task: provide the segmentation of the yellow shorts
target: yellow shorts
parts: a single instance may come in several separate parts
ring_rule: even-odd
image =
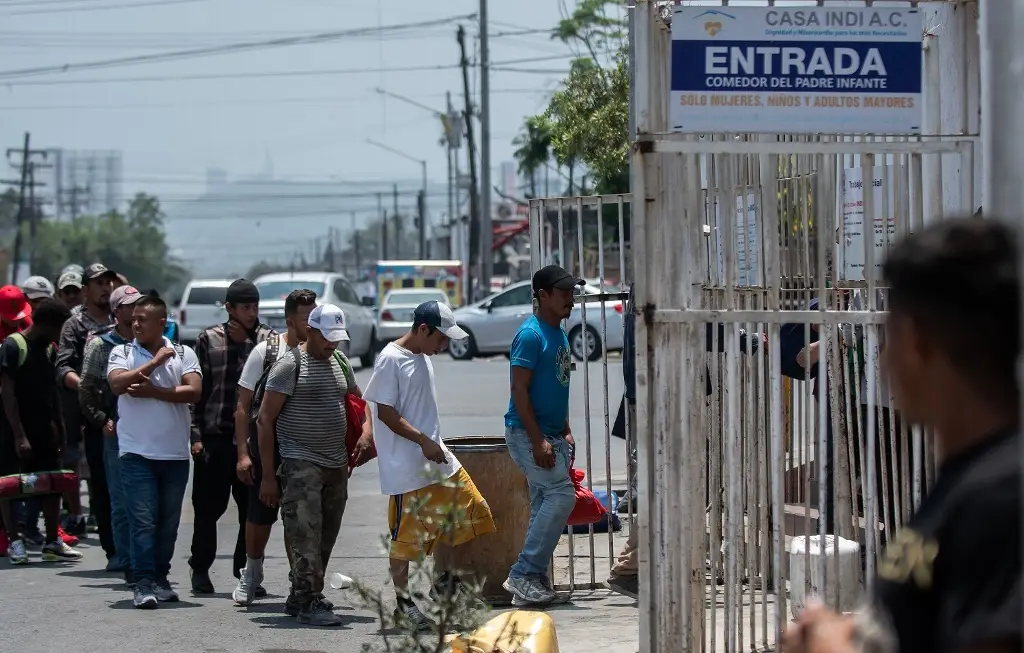
[[[489,506],[465,470],[461,469],[446,481],[400,495],[391,496],[389,502],[390,555],[392,559],[415,561],[422,555],[431,555],[438,540],[447,540],[452,547],[464,544],[479,536],[496,531]]]

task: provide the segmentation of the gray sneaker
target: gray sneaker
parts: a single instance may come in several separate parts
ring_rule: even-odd
[[[155,581],[153,588],[153,592],[159,602],[179,602],[179,595],[172,589],[169,583],[166,579]]]
[[[309,625],[324,627],[328,627],[341,625],[342,621],[340,617],[327,608],[318,600],[314,600],[306,609],[299,611],[297,618],[298,622]]]
[[[400,601],[395,611],[394,616],[396,623],[406,622],[414,626],[417,631],[421,632],[425,632],[434,628],[434,624],[419,608],[413,601]]]
[[[152,581],[144,579],[137,582],[134,589],[133,603],[136,608],[143,609],[155,609],[158,605],[158,599],[154,592]]]
[[[539,579],[527,577],[514,578],[510,576],[503,584],[504,589],[513,595],[514,605],[541,605],[553,603],[560,598],[558,594],[544,585]]]

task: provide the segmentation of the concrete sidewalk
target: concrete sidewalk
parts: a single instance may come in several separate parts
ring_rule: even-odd
[[[153,650],[297,653],[360,650],[365,643],[383,651],[383,640],[376,614],[354,603],[359,598],[352,592],[326,590],[345,620],[340,628],[322,629],[303,626],[281,612],[287,589],[287,565],[279,530],[274,533],[266,562],[266,582],[269,596],[246,609],[235,606],[229,597],[235,582],[229,567],[235,532],[226,515],[221,524],[218,561],[211,573],[217,594],[194,598],[189,589],[187,561],[192,532],[191,507],[187,499],[170,578],[181,595],[181,603],[161,605],[157,611],[135,610],[119,575],[103,572],[105,560],[94,534],[79,546],[86,556],[80,563],[40,563],[37,553],[32,564],[16,568],[0,558],[0,611],[5,625],[2,651],[84,650],[108,653],[135,652],[142,646]],[[353,479],[343,529],[329,567],[386,592],[387,563],[380,537],[385,533],[386,498],[379,495],[375,465],[370,465]],[[638,650],[638,626],[636,602],[603,590],[578,593],[572,604],[551,608],[562,653],[591,653],[596,650],[630,653]]]

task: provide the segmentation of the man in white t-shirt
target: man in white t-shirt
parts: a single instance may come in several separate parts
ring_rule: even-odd
[[[132,327],[135,341],[115,347],[109,356],[107,376],[111,391],[119,397],[117,426],[122,483],[126,494],[126,511],[130,527],[132,575],[135,581],[134,604],[137,608],[155,608],[159,602],[174,602],[179,598],[169,584],[168,577],[180,520],[182,503],[189,475],[191,418],[188,405],[196,402],[202,393],[202,378],[197,357],[191,348],[173,344],[163,336],[167,315],[167,306],[161,299],[147,296],[135,303]]]
[[[252,418],[254,392],[261,384],[265,385],[270,370],[279,359],[306,340],[307,324],[310,312],[316,307],[316,292],[306,289],[292,291],[285,300],[284,310],[287,328],[286,333],[273,336],[268,340],[257,344],[246,360],[238,384],[238,396],[235,417],[235,442],[238,455],[236,469],[239,479],[250,487],[247,516],[245,527],[246,567],[242,570],[232,598],[239,605],[248,605],[260,594],[259,589],[263,580],[263,558],[273,525],[278,520],[278,505],[268,506],[259,499],[259,483],[262,479],[262,464],[255,423]],[[290,594],[285,606],[286,612],[297,612],[294,602],[294,595]],[[288,539],[284,538],[290,569],[293,557]]]
[[[398,600],[397,617],[407,619],[422,631],[432,628],[433,624],[414,603],[408,589],[409,563],[432,553],[438,575],[430,592],[435,596],[465,591],[465,587],[453,572],[456,547],[484,534],[494,532],[495,526],[487,503],[457,459],[446,447],[441,437],[433,369],[429,356],[445,351],[449,338],[459,340],[469,335],[457,325],[451,309],[443,303],[431,300],[415,308],[412,329],[399,339],[386,345],[377,358],[373,374],[363,394],[365,401],[372,402],[373,436],[377,449],[382,494],[389,495],[390,569]],[[408,514],[414,506],[418,514]]]

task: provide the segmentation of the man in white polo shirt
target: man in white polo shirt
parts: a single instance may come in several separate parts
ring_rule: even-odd
[[[147,296],[135,303],[132,326],[135,341],[112,349],[108,364],[108,382],[113,393],[118,396],[118,421],[116,426],[119,442],[122,482],[126,497],[126,510],[130,527],[132,575],[135,581],[134,603],[137,608],[155,608],[159,602],[177,602],[178,596],[170,586],[168,576],[180,519],[182,503],[189,475],[191,418],[188,406],[199,399],[202,389],[202,379],[198,361],[192,348],[173,344],[163,335],[167,317],[167,306],[161,299]]]

